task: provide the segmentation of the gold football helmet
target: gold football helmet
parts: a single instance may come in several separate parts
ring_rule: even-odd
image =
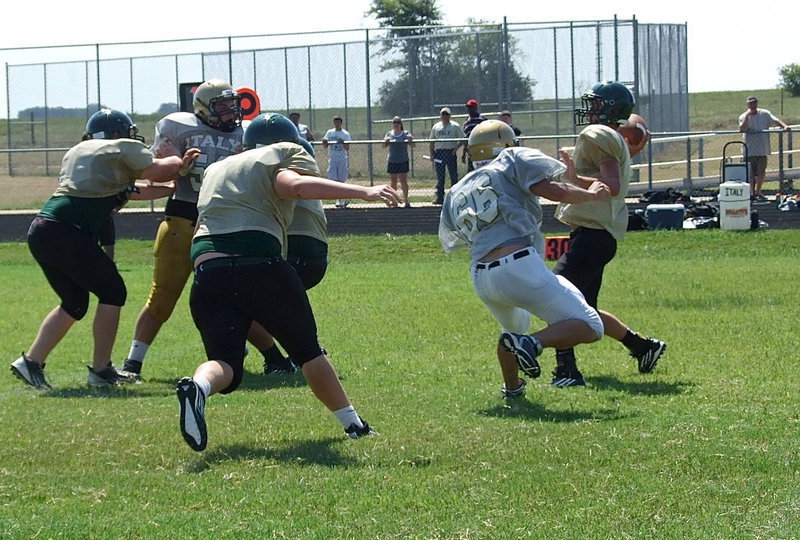
[[[468,150],[470,158],[473,162],[479,162],[494,159],[504,148],[515,146],[515,136],[512,128],[504,122],[497,120],[485,120],[477,125],[472,131],[468,139]]]
[[[193,103],[194,113],[200,118],[202,122],[216,129],[227,132],[233,131],[242,121],[242,112],[239,95],[228,83],[219,79],[211,79],[198,86],[194,94]]]

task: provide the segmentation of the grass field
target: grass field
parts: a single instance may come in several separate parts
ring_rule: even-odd
[[[588,386],[582,389],[550,389],[547,375],[529,384],[527,398],[506,402],[499,395],[501,381],[493,350],[499,329],[470,287],[466,253],[444,256],[434,236],[332,238],[329,274],[310,294],[321,337],[357,409],[381,434],[367,439],[348,440],[298,376],[263,378],[257,353],[250,355],[242,388],[230,396],[213,396],[207,405],[210,445],[204,453],[192,452],[178,431],[174,384],[204,358],[184,297],[147,358],[144,384],[107,391],[91,390],[84,384],[91,343],[91,322],[80,322],[47,360],[53,390],[41,393],[24,386],[5,369],[0,387],[0,535],[13,538],[516,538],[797,538],[800,534],[800,462],[797,442],[800,419],[796,281],[800,231],[782,230],[735,233],[716,230],[630,233],[606,276],[601,304],[635,327],[669,342],[669,349],[654,373],[641,376],[621,345],[608,339],[577,350]],[[0,345],[9,364],[28,346],[42,318],[57,301],[23,244],[4,244],[0,249]],[[118,263],[129,289],[114,358],[125,358],[134,321],[150,283],[150,242],[123,241],[118,244]],[[545,372],[554,365],[552,351],[542,359]]]

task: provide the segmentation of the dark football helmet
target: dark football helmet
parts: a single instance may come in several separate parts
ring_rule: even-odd
[[[296,126],[293,122],[283,115],[275,113],[265,113],[259,115],[250,122],[245,131],[243,139],[243,146],[245,150],[272,144],[279,142],[293,142],[302,145],[301,138]]]
[[[313,147],[313,145],[304,138],[300,136],[296,142],[302,146],[312,157],[315,157],[315,151]]]
[[[614,81],[606,81],[595,84],[590,91],[586,92],[581,98],[583,107],[574,111],[574,125],[598,124],[613,125],[624,125],[635,107],[635,100],[633,94],[624,84]]]
[[[231,85],[219,79],[211,79],[200,84],[194,93],[193,104],[194,113],[206,124],[213,128],[226,132],[231,132],[242,124],[242,111],[240,103],[240,97]]]
[[[98,139],[108,139],[129,138],[143,142],[144,138],[138,135],[138,129],[129,116],[123,112],[116,110],[104,108],[94,113],[87,122],[85,131],[81,140]]]

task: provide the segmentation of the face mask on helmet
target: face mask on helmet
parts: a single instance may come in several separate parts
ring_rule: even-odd
[[[624,84],[614,81],[605,81],[597,84],[582,96],[582,108],[574,110],[574,125],[598,124],[613,125],[622,125],[626,123],[627,119],[633,111],[635,104],[635,100],[630,90]]]
[[[246,150],[272,144],[279,142],[294,142],[298,144],[302,144],[300,136],[296,126],[289,119],[282,115],[273,113],[266,113],[258,116],[252,120],[245,131],[243,139],[243,146]]]
[[[138,129],[129,116],[123,112],[111,109],[102,109],[92,115],[87,122],[85,131],[81,140],[98,139],[112,139],[127,138],[144,142],[144,138],[138,135]]]
[[[499,120],[486,120],[475,127],[470,134],[468,141],[468,151],[472,162],[476,164],[494,159],[505,148],[515,146],[515,138],[513,130],[508,124]]]
[[[240,104],[240,97],[229,84],[216,78],[202,83],[195,92],[193,103],[194,112],[200,118],[202,122],[216,129],[227,132],[235,130],[242,123],[242,110]]]

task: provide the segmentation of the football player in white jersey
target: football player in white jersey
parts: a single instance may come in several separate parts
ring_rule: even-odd
[[[155,239],[153,281],[149,296],[137,319],[132,344],[122,370],[139,378],[146,353],[163,325],[169,318],[181,294],[192,269],[190,257],[191,238],[196,224],[198,195],[204,171],[209,165],[242,151],[242,116],[239,97],[230,84],[218,79],[213,79],[198,85],[193,100],[194,113],[182,112],[171,113],[158,122],[152,150],[159,157],[182,155],[187,148],[196,147],[202,152],[193,169],[177,180],[175,192],[168,202]]]
[[[285,259],[288,225],[293,216],[297,199],[357,198],[396,206],[401,200],[395,190],[385,185],[368,187],[322,179],[316,161],[301,145],[293,142],[268,143],[262,136],[269,122],[291,123],[281,115],[258,115],[247,128],[243,142],[247,150],[210,166],[205,172],[198,202],[199,218],[191,249],[195,274],[190,297],[192,316],[202,337],[207,359],[196,368],[193,376],[180,379],[176,389],[180,407],[179,426],[185,441],[193,450],[202,451],[208,440],[205,412],[205,400],[212,394],[233,392],[242,381],[245,339],[252,322],[257,322],[282,345],[301,370],[313,393],[333,414],[350,438],[357,438],[374,433],[352,406],[330,361],[318,342],[316,323],[301,277]]]
[[[574,162],[563,152],[562,157],[580,176],[572,175],[577,185],[583,187],[596,180],[608,186],[612,196],[604,200],[578,204],[560,204],[555,217],[572,228],[568,250],[557,263],[554,272],[565,277],[581,291],[589,304],[597,309],[603,321],[606,334],[622,343],[636,360],[640,373],[651,372],[666,349],[665,343],[633,331],[612,313],[598,309],[598,297],[605,267],[613,258],[617,250],[617,243],[624,238],[628,222],[628,211],[625,201],[631,177],[631,157],[643,149],[650,138],[644,118],[632,113],[635,103],[634,97],[628,88],[620,82],[608,81],[598,83],[582,97],[584,107],[575,111],[576,125],[589,124],[579,134],[573,155]],[[556,366],[551,384],[557,387],[584,386],[585,382],[577,364],[573,349],[560,347],[556,352]],[[618,129],[629,125],[640,138],[635,145],[625,139]]]
[[[468,152],[476,168],[451,188],[444,198],[439,231],[440,240],[446,252],[465,247],[470,248],[472,281],[478,295],[502,328],[496,351],[504,382],[502,392],[505,397],[523,396],[526,382],[518,376],[520,368],[528,377],[537,378],[541,371],[537,359],[544,347],[569,347],[598,340],[603,336],[603,326],[598,314],[569,281],[552,273],[544,263],[544,239],[540,229],[542,214],[539,196],[555,201],[576,202],[599,200],[609,196],[608,187],[596,181],[585,189],[560,181],[567,170],[565,165],[535,149],[516,146],[513,128],[498,120],[487,120],[477,125],[468,138]],[[546,322],[547,326],[541,330],[528,334],[532,314]]]

